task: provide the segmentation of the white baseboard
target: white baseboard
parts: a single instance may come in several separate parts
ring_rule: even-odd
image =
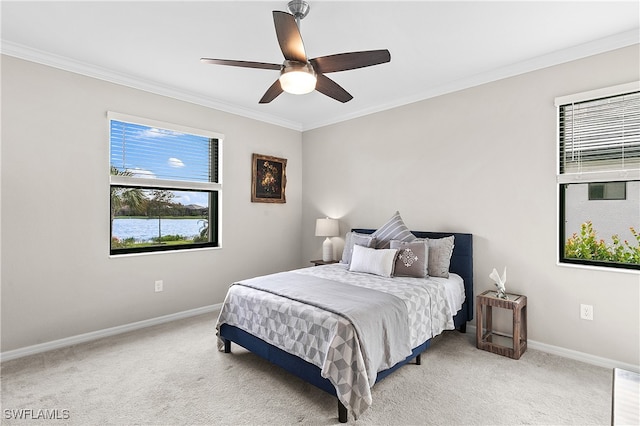
[[[82,334],[70,337],[0,353],[0,362],[40,353],[73,345],[87,342],[106,337],[124,333],[148,327],[212,312],[221,308],[222,304],[211,305],[141,321]]]
[[[528,339],[527,342],[527,347],[547,353],[579,361],[598,366],[612,369],[615,368],[619,368],[630,371],[640,372],[640,365],[630,364],[610,359],[589,354],[569,349],[543,343]],[[476,326],[468,324],[467,327],[467,333],[476,334]]]
[[[222,304],[216,304],[154,318],[74,336],[5,352],[0,353],[0,361],[6,361],[86,342],[131,331],[212,312],[220,309]],[[529,348],[598,366],[609,368],[621,368],[629,371],[640,372],[640,366],[597,356],[535,341],[529,339],[527,343]],[[475,336],[476,330],[475,325],[467,324],[467,333]]]

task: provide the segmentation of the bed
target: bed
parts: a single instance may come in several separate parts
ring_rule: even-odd
[[[453,239],[453,247],[448,268],[451,277],[444,279],[397,277],[388,278],[348,270],[354,265],[336,264],[319,266],[265,276],[234,283],[229,290],[216,325],[219,349],[229,353],[233,342],[338,398],[338,421],[346,423],[350,411],[355,419],[372,404],[371,386],[409,362],[421,363],[420,354],[429,348],[432,338],[449,328],[465,332],[467,322],[473,319],[473,259],[471,234],[411,231],[411,238],[430,240]],[[354,319],[353,315],[365,315],[374,312],[386,322],[377,329],[364,324],[362,318]],[[392,301],[397,304],[398,299],[405,301],[399,305],[417,305],[417,313],[407,308],[407,317],[399,314],[404,308],[380,308]],[[376,306],[357,310],[360,314],[352,314],[348,307],[363,300]],[[452,297],[446,286],[460,286],[461,298],[456,302],[449,301]],[[306,283],[304,293],[315,287],[321,290],[314,293],[300,296],[300,289],[290,289],[298,285],[298,281]],[[352,234],[361,236],[374,235],[374,229],[353,229]],[[358,287],[353,298],[341,290],[345,282],[355,278],[355,283],[348,282],[349,292]],[[338,296],[328,296],[327,302],[322,293],[328,294],[335,286]],[[384,300],[375,299],[382,293],[388,293],[392,296],[381,296]],[[406,320],[412,326],[398,327]],[[383,335],[388,339],[381,343],[377,339]],[[340,312],[347,305],[348,314]]]

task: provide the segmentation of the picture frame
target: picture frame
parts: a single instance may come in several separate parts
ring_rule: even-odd
[[[252,171],[251,202],[270,203],[286,203],[286,197],[285,193],[286,185],[286,169],[287,159],[253,153],[252,156]]]

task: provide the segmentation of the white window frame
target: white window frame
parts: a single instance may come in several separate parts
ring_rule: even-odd
[[[111,256],[124,256],[132,254],[167,253],[193,250],[216,249],[222,247],[222,202],[223,180],[223,148],[224,134],[162,121],[115,112],[108,110],[107,115],[109,130],[113,121],[119,121],[172,131],[201,136],[218,140],[218,157],[217,164],[218,182],[200,182],[154,178],[144,178],[140,177],[109,175],[109,187],[114,186],[142,187],[149,188],[169,189],[173,190],[178,189],[217,192],[217,211],[214,216],[210,211],[210,217],[216,217],[217,245],[213,247],[191,248],[177,248],[170,250],[153,250],[136,253],[111,253]],[[109,160],[111,157],[111,143],[109,143]]]
[[[554,103],[556,110],[556,136],[557,140],[556,151],[556,173],[557,227],[556,234],[558,239],[567,237],[561,234],[562,228],[561,221],[565,219],[560,210],[566,208],[561,205],[561,185],[575,183],[615,182],[620,181],[626,182],[640,180],[640,169],[634,169],[603,171],[593,171],[562,174],[560,168],[560,107],[568,104],[588,101],[621,95],[640,90],[640,80],[628,83],[564,96],[556,97]],[[610,271],[639,273],[637,269],[628,269],[621,266],[607,265],[602,265],[595,261],[591,266],[590,262],[576,263],[563,261],[564,257],[563,251],[564,241],[559,240],[557,245],[557,265],[562,266],[573,266]]]

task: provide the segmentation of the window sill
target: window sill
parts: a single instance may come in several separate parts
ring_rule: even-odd
[[[640,270],[634,269],[621,268],[600,266],[592,265],[581,264],[571,263],[566,263],[557,261],[556,265],[560,267],[564,267],[577,269],[581,269],[595,271],[614,273],[624,273],[629,274],[640,275]]]
[[[188,249],[178,250],[150,251],[152,252],[127,253],[119,254],[109,254],[108,257],[112,259],[124,258],[144,256],[160,255],[175,254],[180,254],[192,252],[198,252],[219,250],[223,248],[219,246],[217,247],[208,247]]]

